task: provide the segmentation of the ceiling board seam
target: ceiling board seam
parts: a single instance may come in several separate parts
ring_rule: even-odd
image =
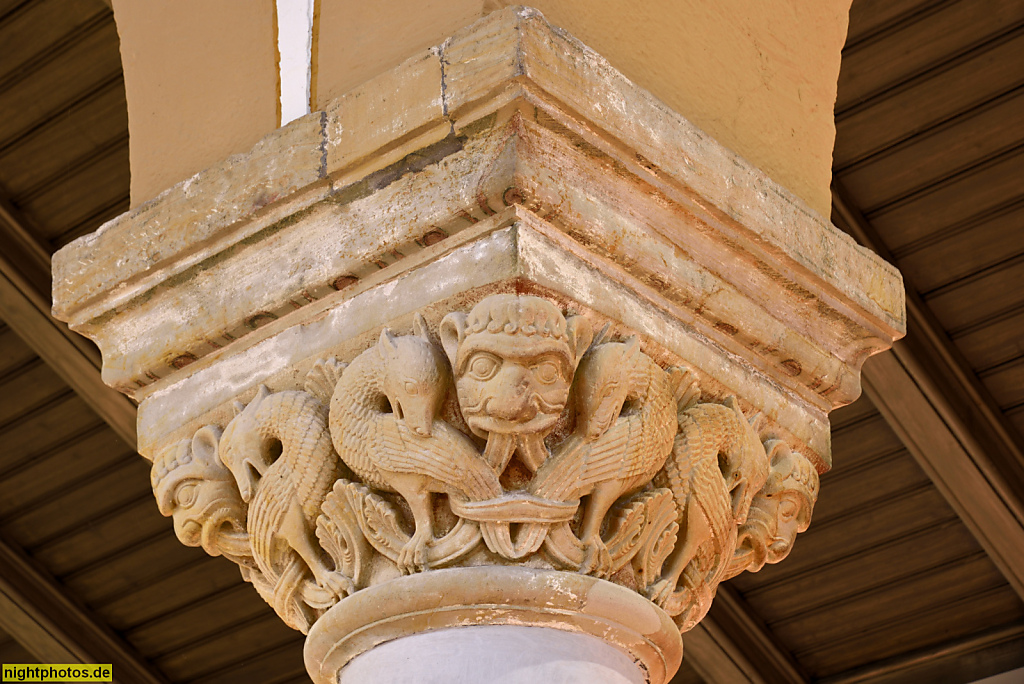
[[[899,618],[888,618],[868,628],[859,630],[843,637],[829,639],[797,650],[793,653],[799,659],[824,648],[831,648],[845,644],[855,640],[881,632],[889,628],[898,628],[921,618],[926,618],[937,614],[954,612],[956,608],[969,603],[991,597],[1011,589],[1005,584],[925,610],[914,612]]]
[[[965,116],[972,115],[979,109],[986,110],[1018,95],[1024,90],[1024,78],[1001,91],[986,96],[955,111],[923,124],[839,164],[833,168],[833,177],[880,158],[894,148],[906,146],[926,136],[942,131],[954,125]],[[837,130],[837,138],[842,137],[841,132]]]
[[[817,615],[869,594],[881,590],[909,585],[918,580],[939,574],[947,570],[983,559],[988,560],[987,555],[982,548],[946,560],[929,568],[898,576],[886,581],[860,588],[855,592],[834,594],[823,601],[813,604],[802,605],[797,612],[779,615],[767,623],[771,629],[781,625],[787,625],[810,616]],[[991,571],[999,573],[993,566]]]
[[[926,130],[904,137],[897,142],[861,157],[855,159],[833,167],[833,174],[841,178],[848,173],[858,170],[901,152],[910,147],[955,127],[968,122],[974,118],[1006,103],[1018,97],[1024,96],[1024,86],[1019,86],[999,93],[993,97],[944,119],[939,123]]]
[[[931,2],[926,2],[900,14],[852,41],[848,41],[841,50],[844,57],[849,52],[856,52],[866,45],[876,42],[890,34],[897,32],[906,26],[914,24],[921,19],[956,3],[959,0],[939,0]]]
[[[118,70],[95,83],[72,99],[64,102],[12,136],[0,142],[0,159],[15,149],[30,141],[49,127],[52,121],[74,109],[87,104],[105,94],[112,86],[121,85],[121,91],[123,95],[123,72]]]
[[[0,92],[8,90],[64,55],[73,48],[102,28],[113,23],[113,13],[108,9],[94,15],[66,33],[40,51],[31,56],[0,77]]]
[[[835,119],[837,124],[890,98],[937,77],[956,67],[966,63],[1014,39],[1024,31],[1024,22],[1016,22],[1003,30],[989,36],[967,48],[949,55],[902,79],[861,98],[855,103],[835,112]]]
[[[1024,207],[1024,195],[1016,195],[1007,200],[948,226],[932,232],[924,236],[892,250],[894,258],[901,259],[981,226],[990,221],[1014,212]]]
[[[744,596],[755,596],[769,590],[773,590],[792,582],[801,580],[818,574],[823,570],[834,568],[846,563],[858,556],[862,555],[863,549],[841,556],[792,574],[774,578],[772,580],[743,591]],[[958,518],[954,516],[946,519],[931,523],[907,533],[888,538],[871,546],[872,550],[885,549],[933,532],[940,529],[949,528],[963,524]]]
[[[896,197],[887,200],[862,211],[869,220],[943,190],[955,183],[985,170],[1002,162],[1020,155],[1024,148],[1024,141],[1017,141],[985,156],[972,161],[968,164],[953,170],[940,177],[930,180],[911,189]]]
[[[149,490],[134,498],[93,516],[89,519],[78,521],[61,530],[31,544],[25,547],[32,556],[67,537],[94,526],[98,523],[111,518],[124,511],[138,505],[143,502],[150,502],[152,494]]]
[[[126,149],[129,141],[127,130],[98,145],[85,154],[67,162],[57,171],[38,181],[28,188],[11,195],[14,202],[22,206],[51,191],[67,180],[87,170],[101,161],[110,157],[115,153]]]

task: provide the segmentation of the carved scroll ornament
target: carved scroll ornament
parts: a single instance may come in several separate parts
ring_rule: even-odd
[[[638,339],[595,339],[586,318],[565,315],[556,305],[540,297],[498,293],[482,300],[467,313],[452,312],[438,326],[439,346],[422,317],[416,316],[414,334],[397,336],[384,329],[377,343],[345,365],[332,358],[316,362],[301,390],[272,392],[263,386],[225,427],[205,426],[191,438],[164,448],[153,463],[153,486],[162,513],[171,517],[181,542],[231,559],[287,624],[305,633],[326,609],[358,590],[407,574],[451,566],[518,564],[594,575],[642,592],[672,615],[685,632],[705,615],[718,583],[745,570],[755,571],[788,555],[797,532],[806,530],[818,491],[818,473],[806,458],[779,440],[763,440],[732,398],[722,403],[703,402],[694,375],[682,368],[664,369],[640,349]]]

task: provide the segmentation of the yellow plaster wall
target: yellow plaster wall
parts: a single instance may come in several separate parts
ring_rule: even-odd
[[[827,217],[834,136],[833,107],[850,0],[532,0],[551,22],[568,30],[603,55],[623,73],[759,167]],[[133,205],[232,153],[241,152],[277,125],[277,83],[272,0],[114,0],[124,59],[130,121]],[[512,3],[507,0],[318,0],[314,109],[415,53],[436,44],[478,17]]]
[[[276,35],[273,0],[114,0],[113,4],[120,40],[129,118],[131,181],[131,205],[135,206],[231,154],[245,152],[278,123]]]

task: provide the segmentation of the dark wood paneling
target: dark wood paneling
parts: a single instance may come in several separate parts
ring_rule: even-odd
[[[4,132],[12,132],[27,128],[59,107],[68,97],[66,87],[53,87],[61,83],[78,84],[84,91],[91,85],[107,80],[110,75],[121,70],[116,31],[113,21],[107,21],[65,51],[61,59],[49,62],[37,70],[32,77],[19,81],[4,91],[5,119]]]
[[[848,638],[838,639],[813,651],[797,653],[801,662],[822,677],[845,671],[865,662],[884,659],[900,653],[905,653],[949,640],[989,629],[995,625],[1006,624],[1024,617],[1024,612],[1017,597],[1009,587],[1004,585],[982,595],[971,595],[959,601],[936,605],[928,610],[908,615],[903,619],[886,622],[873,629],[852,633]]]
[[[1024,90],[1015,90],[1007,97],[975,110],[924,135],[917,136],[880,154],[876,155],[837,174],[845,189],[867,208],[885,205],[926,185],[953,175],[984,160],[1020,145],[1024,137],[1019,121],[1024,117]]]
[[[78,528],[62,537],[35,548],[28,549],[36,559],[43,564],[56,576],[64,576],[148,539],[159,533],[172,534],[171,522],[157,513],[151,494],[147,492],[129,505],[93,519],[83,521]]]
[[[854,45],[882,31],[892,30],[888,27],[898,26],[921,12],[926,12],[941,4],[945,0],[857,0],[856,11],[851,11],[848,24],[847,44]]]
[[[1020,179],[1024,176],[1024,148],[1018,148],[963,172],[954,177],[926,187],[910,197],[876,211],[868,211],[866,215],[891,249],[898,250],[909,243],[915,242],[948,226],[969,221],[1004,205],[1007,197],[1017,197],[1021,191]]]
[[[270,607],[260,598],[252,586],[241,581],[240,576],[237,583],[202,600],[189,602],[176,609],[126,631],[126,638],[141,651],[156,657],[178,650],[195,641],[201,641],[217,634],[230,630],[234,624],[245,623],[261,615],[272,614]]]
[[[146,462],[136,456],[130,456],[87,477],[80,479],[33,506],[25,506],[15,515],[4,521],[3,528],[8,535],[22,546],[31,548],[62,537],[70,530],[78,527],[81,521],[93,520],[122,507],[139,498],[140,494],[148,494],[147,488],[139,486],[147,480],[149,468]],[[74,516],[67,515],[66,511],[74,511]]]
[[[254,657],[261,653],[292,644],[300,634],[286,626],[274,613],[264,613],[245,623],[235,625],[231,629],[215,635],[210,635],[179,650],[167,654],[155,660],[158,667],[176,681],[187,681],[216,672],[238,661],[239,657]]]
[[[879,544],[861,554],[817,566],[785,581],[761,586],[744,594],[744,598],[760,614],[775,620],[789,619],[803,612],[865,595],[890,583],[905,580],[938,566],[982,553],[981,547],[958,519],[952,519],[887,543]]]
[[[950,285],[979,271],[990,267],[1024,252],[1024,194],[1021,199],[998,211],[985,215],[980,221],[966,224],[963,229],[946,233],[932,233],[926,239],[911,245],[914,249],[899,256],[899,266],[905,277],[913,282],[926,296],[939,288]]]
[[[94,422],[83,431],[69,433],[69,437],[57,448],[45,451],[22,462],[20,466],[6,472],[0,480],[0,521],[11,519],[18,512],[41,508],[46,502],[59,498],[62,493],[78,485],[80,481],[93,479],[108,468],[127,459],[138,459],[136,455],[125,445],[103,424]]]
[[[39,661],[33,656],[16,641],[8,635],[4,634],[0,643],[0,664],[32,664]]]
[[[705,684],[705,682],[689,663],[684,650],[684,657],[679,670],[669,684]]]
[[[888,147],[982,105],[1024,84],[1024,72],[1018,67],[1024,60],[1024,34],[1018,33],[989,45],[958,62],[935,72],[930,72],[900,87],[886,93],[877,100],[871,100],[836,117],[836,144],[833,156],[835,167],[841,169]]]
[[[1018,26],[1024,19],[1024,5],[1018,0],[959,0],[940,4],[929,12],[922,12],[911,22],[906,22],[881,36],[855,44],[844,51],[838,89],[840,96],[836,104],[836,111],[842,111],[850,106],[942,63]]]
[[[977,554],[888,584],[861,595],[803,612],[791,618],[769,624],[773,631],[797,652],[805,652],[820,649],[849,636],[882,628],[890,622],[939,606],[961,602],[1005,586],[1005,581],[984,554]]]
[[[925,300],[944,327],[954,335],[961,330],[995,318],[1008,311],[1015,310],[1024,304],[1024,254],[980,271],[949,286],[935,291]]]
[[[0,143],[0,184],[15,196],[55,173],[69,169],[68,160],[77,159],[109,140],[123,139],[127,131],[127,108],[122,80],[111,79],[96,94],[68,107],[55,118],[49,120],[33,134],[17,136],[6,148]]]
[[[274,649],[267,650],[255,656],[245,655],[237,657],[235,661],[227,664],[220,670],[213,672],[193,681],[192,684],[251,684],[257,681],[267,684],[272,684],[307,677],[301,656],[302,652],[302,635],[296,632],[292,640]]]
[[[1006,312],[1004,316],[987,321],[986,325],[964,331],[953,339],[966,358],[970,359],[979,371],[983,371],[1024,354],[1024,337],[1019,333],[1024,327],[1024,307]]]
[[[181,570],[154,582],[146,584],[136,591],[122,594],[108,603],[94,607],[97,613],[109,624],[119,631],[126,631],[145,622],[169,613],[193,601],[201,600],[241,582],[238,566],[221,559],[201,555],[196,561]]]
[[[57,395],[55,399],[38,408],[22,420],[8,425],[1,431],[6,449],[0,450],[0,476],[7,474],[52,451],[64,447],[69,439],[101,424],[95,413],[77,396],[68,391]]]
[[[127,145],[119,145],[93,161],[92,165],[75,168],[59,185],[53,186],[46,192],[25,202],[23,208],[47,227],[46,238],[53,239],[78,225],[93,214],[97,208],[118,200],[123,194],[129,183]]]
[[[1020,357],[1012,361],[1002,364],[982,374],[983,382],[1002,409],[1011,408],[1024,404],[1024,357]]]
[[[67,37],[74,34],[79,27],[99,17],[109,17],[111,12],[100,3],[83,1],[70,3],[59,0],[36,0],[25,5],[22,10],[0,22],[0,45],[5,46],[0,58],[0,82],[10,81],[14,78],[24,78],[32,74],[26,66],[46,58],[52,59],[53,48],[67,42]],[[0,17],[6,14],[0,11]]]

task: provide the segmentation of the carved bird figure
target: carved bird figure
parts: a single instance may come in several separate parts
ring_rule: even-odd
[[[602,523],[611,506],[621,497],[639,490],[661,469],[671,449],[676,428],[674,390],[677,379],[663,370],[649,357],[641,352],[637,338],[622,343],[613,342],[595,345],[584,356],[576,373],[573,389],[577,420],[576,430],[558,446],[550,459],[538,470],[531,489],[537,496],[564,501],[589,495],[579,536],[586,549],[581,571],[606,578],[611,571],[612,559],[600,535]]]
[[[243,500],[248,502],[247,528],[255,562],[263,575],[269,578],[281,577],[295,561],[296,553],[319,586],[341,598],[354,590],[352,580],[328,567],[314,538],[315,522],[325,498],[339,474],[339,462],[331,446],[326,407],[311,394],[301,391],[271,392],[261,385],[255,397],[246,407],[235,406],[238,413],[225,429],[220,445],[221,458],[235,476]],[[279,611],[287,606],[275,606]]]
[[[376,345],[359,355],[345,370],[331,400],[329,416],[333,442],[344,463],[370,486],[400,494],[410,505],[416,530],[399,555],[398,566],[405,573],[428,569],[427,547],[434,540],[432,493],[457,494],[476,501],[499,497],[502,493],[497,474],[485,463],[476,447],[466,436],[436,417],[452,380],[446,359],[429,338],[424,320],[418,314],[415,320],[415,335],[395,336],[384,329]]]
[[[768,472],[767,456],[758,436],[733,399],[729,397],[724,404],[680,402],[678,416],[678,430],[671,453],[665,464],[665,475],[676,505],[682,538],[667,560],[667,570],[647,591],[652,600],[665,606],[675,592],[681,576],[702,546],[709,541],[716,546],[712,551],[717,559],[704,579],[707,586],[717,586],[729,563],[735,545],[737,526],[744,522],[754,496],[764,483]]]

